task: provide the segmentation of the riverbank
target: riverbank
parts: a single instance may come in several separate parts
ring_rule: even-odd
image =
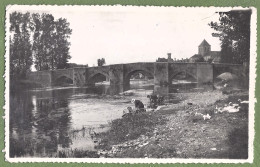
[[[155,158],[247,158],[247,142],[248,108],[242,105],[240,110],[233,107],[240,102],[248,99],[248,92],[237,88],[223,87],[222,90],[206,91],[207,89],[199,88],[195,88],[191,91],[179,91],[179,93],[169,93],[169,96],[165,97],[165,105],[159,106],[156,110],[148,109],[148,112],[122,118],[123,110],[129,107],[134,107],[130,100],[134,98],[140,100],[147,106],[149,103],[148,95],[152,94],[153,89],[134,89],[115,95],[110,95],[106,94],[107,87],[90,88],[58,87],[53,88],[35,89],[28,91],[17,92],[10,96],[10,125],[11,129],[10,134],[10,156],[15,157],[73,157],[77,158],[92,157],[131,157],[142,158],[146,157]],[[18,132],[23,131],[23,134]]]
[[[179,99],[181,103],[172,104],[170,98],[168,103],[157,110],[115,120],[110,123],[110,130],[106,132],[99,134],[100,141],[96,148],[100,157],[107,157],[152,158],[233,158],[246,159],[248,150],[248,106],[241,105],[239,110],[228,110],[227,106],[239,105],[238,98],[242,101],[248,100],[248,91],[236,91],[227,93],[217,90],[214,91],[186,93],[177,93],[174,97]]]

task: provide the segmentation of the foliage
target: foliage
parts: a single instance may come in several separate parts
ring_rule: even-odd
[[[43,15],[36,14],[32,14],[34,25],[34,29],[35,31],[33,37],[34,40],[33,47],[35,58],[35,68],[38,70],[48,70],[61,69],[68,68],[68,59],[70,59],[69,50],[70,42],[69,44],[68,39],[73,31],[69,28],[69,24],[66,19],[59,18],[56,22],[51,14],[41,14]]]
[[[180,59],[176,59],[175,57],[175,59],[171,59],[161,58],[160,57],[155,61],[158,62],[170,62],[168,63],[177,62],[189,62],[189,59],[187,58],[183,59],[185,58]]]
[[[198,54],[196,54],[192,56],[191,59],[192,62],[205,62],[205,61],[202,55]]]
[[[88,67],[88,64],[83,65],[83,64],[69,63],[68,64],[68,68],[78,68],[76,67],[81,68],[79,67],[84,68]]]
[[[33,13],[35,14],[16,12],[10,13],[10,75],[14,78],[19,79],[25,77],[27,72],[29,72],[32,65],[34,63],[37,70],[49,70],[60,69],[68,67],[68,60],[71,58],[69,54],[69,48],[70,44],[68,40],[72,32],[66,19],[59,18],[56,22],[51,14],[41,14]]]
[[[204,58],[201,56],[199,57],[193,61],[197,62],[205,62]]]
[[[67,158],[71,157],[76,158],[97,158],[101,157],[97,154],[97,151],[84,150],[82,149],[83,150],[79,149],[73,149],[75,150],[69,149],[71,150],[66,150],[58,151],[58,156],[56,157],[63,158]]]
[[[168,62],[168,59],[164,58],[159,58],[155,61],[158,62]]]
[[[103,58],[99,59],[97,61],[98,66],[104,66],[102,65],[106,64],[105,59]]]
[[[30,68],[33,62],[32,53],[32,46],[30,42],[30,35],[31,29],[30,14],[28,13],[22,14],[17,12],[13,12],[15,13],[10,14],[10,34],[11,32],[10,41],[10,74],[12,78],[21,78],[25,77],[26,72],[30,71]]]
[[[220,17],[219,18],[219,22],[213,22],[209,23],[209,26],[218,32],[211,35],[217,38],[218,36],[221,42],[221,61],[225,63],[238,63],[249,62],[250,50],[250,24],[251,10],[240,10],[242,11],[235,10],[231,10],[233,11],[225,12],[218,12]]]
[[[210,58],[206,61],[209,63],[212,63],[213,59],[214,58]]]
[[[113,145],[121,143],[129,140],[133,140],[147,133],[148,134],[153,131],[154,127],[157,125],[161,125],[165,124],[167,120],[158,114],[144,113],[140,113],[133,115],[129,115],[120,119],[113,120],[110,125],[110,130],[106,132],[101,133],[100,136],[102,140],[101,141],[100,145],[96,146],[97,149],[111,149],[110,145]]]

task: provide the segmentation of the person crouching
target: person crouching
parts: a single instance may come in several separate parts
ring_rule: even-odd
[[[135,104],[135,108],[136,112],[135,110],[136,113],[142,112],[145,112],[144,104],[139,100],[133,99],[132,98],[131,103],[134,103]]]

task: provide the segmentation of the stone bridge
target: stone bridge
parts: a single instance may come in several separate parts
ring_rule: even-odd
[[[171,83],[174,78],[180,74],[184,74],[189,77],[194,79],[198,84],[213,83],[215,78],[219,75],[225,72],[230,72],[241,77],[243,69],[243,65],[227,64],[220,64],[198,63],[161,63],[157,62],[155,63],[141,63],[119,64],[104,66],[82,68],[78,68],[66,69],[50,71],[42,71],[32,72],[28,74],[28,79],[33,80],[41,84],[46,87],[55,85],[59,79],[64,78],[70,79],[72,84],[76,86],[81,86],[92,85],[98,82],[106,80],[110,82],[110,85],[116,87],[122,91],[128,90],[130,87],[130,77],[137,73],[141,73],[146,76],[150,78],[154,78],[155,91],[160,93],[160,88],[167,86]]]

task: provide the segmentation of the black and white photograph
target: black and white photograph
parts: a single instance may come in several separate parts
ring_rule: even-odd
[[[5,78],[6,82],[5,99],[5,151],[7,162],[85,162],[108,163],[249,163],[253,162],[254,121],[256,48],[256,9],[252,7],[245,8],[239,7],[178,7],[132,6],[80,6],[8,5],[6,9],[6,64]]]

